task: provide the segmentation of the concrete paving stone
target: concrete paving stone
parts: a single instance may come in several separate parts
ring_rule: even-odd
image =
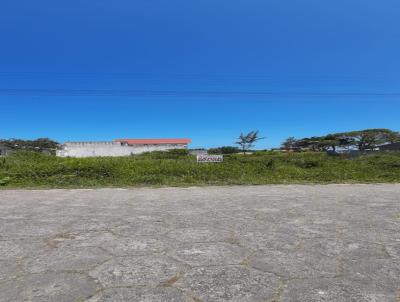
[[[278,220],[275,220],[283,217],[284,213],[280,211],[265,211],[265,207],[260,209],[260,206],[251,207],[251,208],[245,206],[230,210],[228,204],[226,209],[222,209],[224,216],[234,219],[254,221],[263,221],[274,222]]]
[[[233,226],[232,219],[223,214],[223,212],[217,212],[213,209],[206,210],[202,209],[198,212],[196,212],[197,206],[190,211],[175,211],[175,213],[171,213],[168,217],[166,222],[171,229],[196,228],[201,227],[205,227],[222,229],[231,230]]]
[[[389,244],[400,243],[400,225],[396,230],[392,230],[380,228],[373,228],[357,225],[359,226],[354,226],[346,231],[343,235],[344,238],[351,240],[366,241],[364,242],[383,244]]]
[[[171,256],[178,260],[186,263],[192,266],[228,265],[237,264],[242,262],[246,257],[250,255],[250,251],[234,244],[217,242],[218,243],[193,243],[181,244],[171,252]]]
[[[282,232],[271,231],[267,231],[263,232],[258,231],[256,232],[252,232],[244,233],[240,234],[240,244],[243,246],[253,250],[268,250],[272,249],[287,250],[293,250],[297,248],[301,244],[302,240],[298,237],[294,235]]]
[[[396,295],[397,295],[395,291],[387,291],[385,288],[371,289],[369,283],[359,283],[352,280],[344,279],[319,278],[315,279],[291,280],[284,289],[280,301],[283,302],[328,302],[332,301],[339,302],[394,302],[398,301]]]
[[[102,247],[114,255],[118,256],[139,255],[147,255],[153,253],[157,253],[164,252],[168,250],[168,246],[165,241],[161,240],[157,238],[153,238],[141,236],[137,236],[130,238],[121,238],[114,242],[110,241],[103,243]]]
[[[389,291],[395,289],[400,290],[400,262],[393,259],[358,259],[356,260],[345,260],[343,263],[343,275],[357,282],[363,282],[369,284],[370,289],[375,289],[385,288]]]
[[[256,270],[241,266],[232,266],[218,267],[201,267],[193,269],[187,273],[173,285],[179,288],[201,301],[207,302],[210,301],[227,301],[248,302],[266,301],[274,296],[278,292],[279,284],[279,278],[273,274],[260,272]]]
[[[138,255],[142,255],[166,251],[168,248],[166,241],[159,238],[148,237],[144,236],[124,237],[116,236],[108,232],[87,232],[85,233],[77,233],[68,235],[64,238],[56,239],[56,243],[59,248],[96,247],[99,247],[107,251],[111,254],[115,256]]]
[[[196,302],[181,291],[175,288],[169,287],[159,287],[157,288],[118,288],[108,289],[101,292],[92,297],[85,302],[123,302],[129,301],[142,302]]]
[[[139,212],[135,210],[133,213],[123,218],[124,221],[129,223],[132,224],[150,224],[148,223],[154,224],[152,223],[159,224],[165,224],[167,215],[165,213],[159,212],[157,213],[145,211],[146,212]]]
[[[164,188],[65,190],[0,190],[0,297],[1,301],[83,301],[95,294],[96,298],[104,300],[115,295],[121,299],[132,294],[132,300],[177,300],[188,297],[198,301],[273,301],[284,298],[290,301],[400,301],[400,256],[400,184],[373,185],[312,185]],[[79,291],[87,287],[101,290],[95,292],[81,295]],[[106,288],[98,288],[101,282]]]
[[[400,243],[398,244],[390,245],[386,245],[385,247],[387,251],[390,256],[390,257],[394,258],[398,260],[400,259]]]
[[[120,286],[155,286],[175,280],[186,268],[184,265],[174,260],[169,257],[157,255],[151,255],[147,256],[137,256],[121,257],[113,259],[97,267],[88,274],[100,281],[105,287]]]
[[[273,230],[274,229],[274,225],[273,224],[269,224],[263,221],[258,220],[254,220],[242,218],[234,219],[229,218],[224,221],[219,222],[219,226],[228,230],[234,230],[235,232],[239,234],[251,232],[258,232],[256,231],[265,232],[269,232]]]
[[[4,222],[3,220],[0,226],[0,232],[5,238],[9,239],[13,239],[35,237],[41,237],[50,236],[54,234],[58,233],[62,230],[62,226],[59,222],[53,221],[40,220],[40,221],[29,219],[19,219],[11,221]]]
[[[315,251],[314,252],[301,250],[295,251],[265,250],[256,253],[252,256],[249,265],[254,268],[262,271],[274,273],[285,278],[304,278],[327,277],[335,277],[338,273],[338,260],[334,257],[330,257],[322,255]]]
[[[287,233],[292,233],[292,234],[305,239],[310,238],[315,238],[334,237],[337,233],[337,228],[335,225],[315,224],[311,221],[313,220],[306,217],[308,216],[304,216],[305,213],[302,213],[300,217],[289,221],[285,224],[282,225],[283,230]]]
[[[93,295],[100,287],[91,279],[83,275],[75,273],[60,273],[46,273],[44,274],[37,274],[27,275],[18,279],[10,281],[4,283],[0,283],[0,302],[28,301],[33,302],[62,302],[81,301]]]
[[[138,222],[131,223],[125,222],[125,223],[112,229],[113,232],[121,236],[157,236],[162,235],[166,233],[170,230],[165,223],[161,222],[144,223]]]
[[[385,259],[389,257],[388,253],[383,245],[379,244],[370,243],[362,241],[358,241],[338,238],[316,238],[312,239],[306,239],[302,241],[300,246],[304,251],[308,251],[312,253],[316,252],[322,255],[330,257],[335,257],[339,256],[344,259]]]
[[[387,250],[383,245],[357,241],[343,241],[343,249],[340,253],[344,259],[385,259],[390,257]]]
[[[9,260],[13,261],[16,259],[21,259],[30,256],[43,253],[47,248],[46,244],[44,243],[42,239],[38,238],[38,239],[27,238],[22,239],[18,239],[10,240],[12,239],[0,240],[0,260]]]
[[[52,237],[46,239],[49,244],[59,248],[68,248],[91,247],[103,247],[106,242],[118,242],[119,237],[107,231],[73,231],[75,232],[70,232],[58,234]]]
[[[23,274],[23,272],[20,266],[17,262],[7,261],[1,261],[0,259],[0,282],[6,281],[7,280],[12,279]]]
[[[25,261],[24,266],[25,270],[32,273],[36,273],[48,271],[86,271],[112,258],[111,255],[100,248],[96,247],[83,247],[81,248],[54,248],[40,255]]]
[[[70,225],[64,228],[69,232],[81,232],[100,231],[104,231],[113,229],[119,227],[125,223],[119,217],[107,216],[102,216],[100,217],[75,217],[74,221],[70,223]]]
[[[335,236],[327,238],[321,238],[319,237],[311,239],[303,239],[299,245],[297,249],[307,253],[317,253],[324,256],[334,258],[334,257],[343,256],[347,248],[350,251],[352,251],[352,248],[350,244],[344,244],[342,239],[338,238],[338,234]]]
[[[199,242],[223,242],[235,240],[235,236],[236,236],[234,232],[215,228],[207,227],[193,227],[189,228],[184,228],[176,229],[172,230],[164,236],[170,240],[181,242],[194,243]]]

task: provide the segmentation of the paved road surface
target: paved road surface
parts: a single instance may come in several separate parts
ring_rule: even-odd
[[[91,302],[110,301],[353,301],[400,301],[400,185],[331,185],[327,186],[279,186],[131,189],[21,191],[0,191],[0,301],[87,301]]]

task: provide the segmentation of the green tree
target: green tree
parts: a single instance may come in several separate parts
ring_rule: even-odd
[[[361,151],[372,150],[383,144],[398,142],[400,141],[400,136],[399,132],[396,132],[389,129],[364,129],[366,130],[353,131],[330,134],[324,136],[304,138],[294,141],[290,138],[282,144],[285,146],[293,145],[298,148],[321,152],[330,150],[335,152],[338,148],[345,149],[356,149]]]
[[[400,132],[397,132],[391,131],[383,135],[387,136],[386,137],[387,142],[389,143],[393,143],[400,142]]]
[[[52,152],[56,150],[59,145],[59,143],[50,139],[46,138],[38,138],[40,139],[32,140],[13,139],[5,140],[0,140],[0,144],[14,150],[19,150],[36,151],[40,152],[47,151]]]
[[[327,149],[331,148],[331,151],[335,152],[337,147],[339,147],[341,143],[341,141],[336,135],[332,134],[329,134],[321,138],[321,145],[325,147]]]
[[[246,151],[250,150],[253,147],[255,143],[256,142],[264,138],[259,137],[259,132],[258,130],[256,131],[252,131],[247,134],[245,134],[241,133],[241,134],[236,142],[241,148],[243,154],[246,154]]]
[[[380,145],[398,141],[399,137],[398,133],[393,131],[389,129],[364,129],[366,130],[353,131],[335,134],[343,140],[348,142],[348,145],[352,146],[358,149],[359,151],[372,150],[376,148]]]
[[[297,142],[298,142],[294,137],[290,137],[288,138],[283,142],[281,146],[283,148],[281,149],[287,150],[291,150],[297,147]]]
[[[309,138],[303,138],[299,140],[296,141],[296,147],[300,148],[301,149],[306,149],[314,151],[323,151],[327,149],[327,145],[326,147],[322,142],[321,144],[322,138],[320,137],[311,137]]]

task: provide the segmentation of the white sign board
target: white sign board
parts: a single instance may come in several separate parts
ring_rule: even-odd
[[[223,162],[223,155],[197,155],[197,162],[200,163],[218,163]]]

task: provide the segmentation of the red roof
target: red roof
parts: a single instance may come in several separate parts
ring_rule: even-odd
[[[191,139],[116,139],[115,141],[117,142],[126,143],[129,145],[142,145],[151,144],[149,145],[156,144],[186,144],[191,143]]]

